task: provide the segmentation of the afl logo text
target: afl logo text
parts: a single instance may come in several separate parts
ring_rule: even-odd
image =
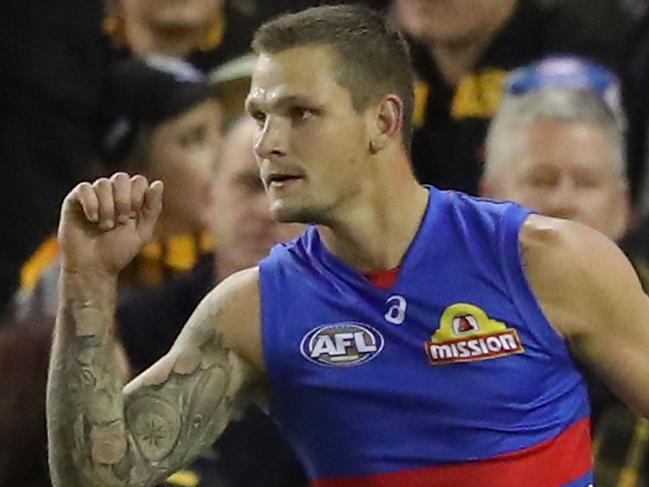
[[[302,340],[300,346],[302,355],[310,361],[325,366],[351,366],[363,364],[373,359],[382,351],[384,344],[383,336],[375,329],[367,325],[352,322],[324,325],[310,331]]]

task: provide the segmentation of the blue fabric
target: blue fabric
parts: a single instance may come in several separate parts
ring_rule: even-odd
[[[430,188],[429,204],[420,228],[402,262],[396,283],[386,290],[375,287],[358,271],[331,254],[321,241],[316,227],[310,227],[300,239],[276,247],[260,265],[264,354],[270,383],[272,412],[294,445],[311,478],[363,475],[482,459],[524,448],[555,436],[577,420],[590,415],[585,383],[568,351],[566,343],[545,319],[524,277],[518,245],[518,233],[529,211],[513,204],[488,201]],[[463,361],[469,352],[481,355],[501,334],[516,335],[522,346],[517,352],[479,356]],[[397,325],[399,312],[390,314],[390,308],[402,298],[407,304],[404,321]],[[459,345],[460,340],[483,337],[487,342]],[[431,351],[432,336],[448,352]],[[430,358],[439,352],[447,363]],[[443,327],[452,338],[442,339]]]

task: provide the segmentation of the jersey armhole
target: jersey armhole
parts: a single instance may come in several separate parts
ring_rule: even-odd
[[[545,315],[529,283],[525,270],[525,266],[519,239],[521,229],[525,221],[532,213],[524,208],[513,206],[503,216],[500,235],[501,261],[504,271],[505,280],[509,295],[523,322],[527,324],[529,332],[549,351],[553,354],[563,358],[570,357],[567,341],[554,327]]]
[[[260,317],[262,332],[262,358],[267,378],[266,382],[267,392],[267,411],[272,414],[282,402],[275,399],[283,393],[278,388],[281,383],[281,371],[277,368],[281,368],[274,357],[273,351],[279,346],[277,342],[277,334],[282,332],[276,328],[281,319],[278,313],[278,307],[272,304],[278,299],[274,291],[277,287],[279,267],[276,260],[276,256],[272,253],[259,263]]]

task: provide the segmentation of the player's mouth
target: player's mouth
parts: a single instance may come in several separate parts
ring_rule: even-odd
[[[293,183],[304,179],[304,177],[300,175],[275,173],[277,174],[269,174],[265,179],[267,187],[272,188],[283,188]]]

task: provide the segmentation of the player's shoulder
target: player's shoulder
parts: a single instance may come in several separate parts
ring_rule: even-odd
[[[616,244],[603,234],[583,224],[532,214],[521,227],[519,243],[527,278],[536,297],[549,320],[561,334],[567,337],[580,335],[598,326],[608,326],[606,320],[614,308],[625,302],[633,302],[636,307],[642,294],[639,281],[629,261]]]
[[[218,325],[222,330],[226,330],[243,321],[249,321],[252,327],[258,319],[259,287],[259,267],[252,267],[234,273],[217,284],[207,295],[200,304],[197,310],[202,314],[208,316],[210,321]]]
[[[628,261],[617,245],[600,232],[580,223],[533,214],[529,216],[523,224],[519,235],[519,244],[527,278],[536,297],[551,323],[566,337],[583,330],[586,316],[591,316],[595,309],[600,311],[605,297],[616,296],[625,289],[631,289],[632,281],[637,280]]]
[[[261,348],[260,315],[259,267],[253,267],[235,273],[225,279],[214,288],[206,298],[206,312],[212,316],[211,321],[222,336],[226,345],[261,371],[263,368]]]
[[[574,262],[573,258],[577,256],[581,260],[588,258],[593,254],[619,252],[616,245],[607,237],[598,231],[586,225],[573,221],[561,219],[530,213],[522,224],[519,236],[520,247],[526,255],[534,255],[538,253],[557,253],[565,258],[569,262]]]
[[[223,280],[212,290],[213,300],[234,299],[248,299],[258,294],[259,282],[259,267],[255,266],[234,273]]]
[[[618,271],[625,272],[630,266],[629,261],[617,244],[600,232],[586,225],[576,222],[532,214],[526,220],[523,224],[519,235],[519,245],[526,264],[539,262],[544,273],[574,279],[586,279],[594,277],[605,278],[610,281]]]

